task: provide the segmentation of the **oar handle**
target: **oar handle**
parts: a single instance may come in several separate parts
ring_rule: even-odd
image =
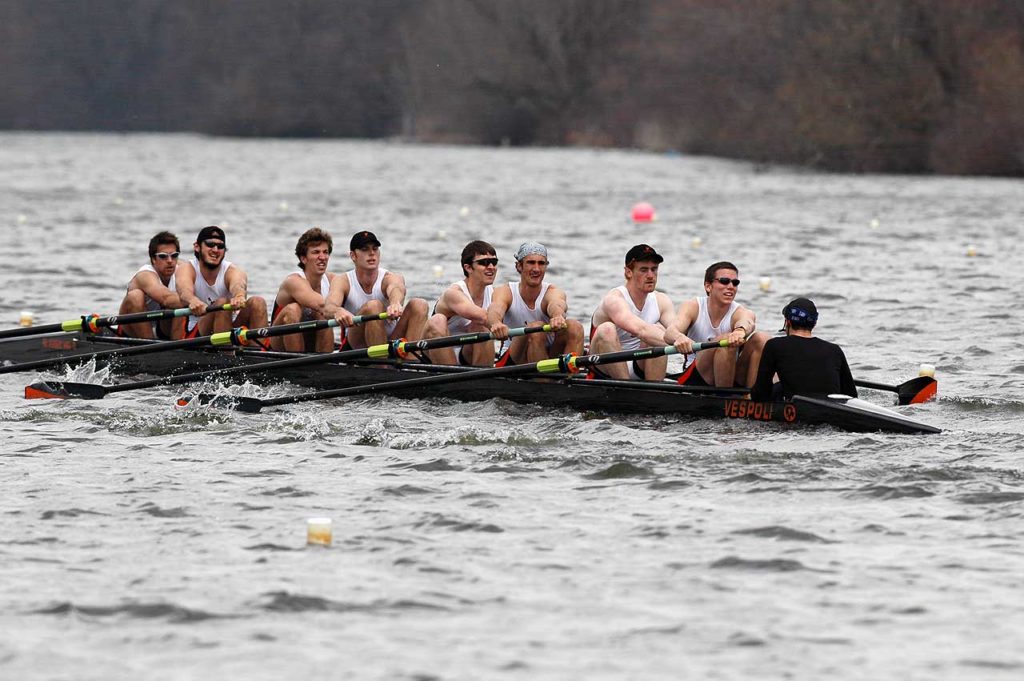
[[[100,329],[113,326],[183,317],[191,315],[190,308],[183,308],[149,311],[120,315],[102,316],[95,314],[83,315],[75,319],[45,325],[0,331],[0,339],[38,335],[54,332],[87,332],[98,333]],[[207,313],[225,311],[229,311],[233,309],[229,303],[224,305],[208,308]]]
[[[382,345],[369,348],[372,352],[369,356],[373,358],[405,358],[415,352],[444,348],[495,340],[494,334],[490,332],[478,332],[476,333],[415,341],[396,341],[386,346]],[[541,326],[523,327],[508,329],[508,337],[515,337],[533,333],[551,332],[555,329],[549,324],[545,324]],[[387,348],[387,354],[383,354],[383,348]]]
[[[581,356],[569,355],[539,362],[537,371],[543,373],[560,373],[564,372],[575,373],[584,367],[635,360],[639,361],[656,357],[678,354],[678,348],[671,346],[643,348],[636,350],[614,352]],[[693,343],[693,352],[709,349],[729,347],[729,340],[724,340]]]
[[[319,320],[259,329],[250,329],[240,327],[211,335],[173,341],[159,342],[138,346],[66,356],[5,366],[0,366],[0,374],[48,368],[93,359],[151,354],[169,350],[193,348],[208,346],[218,347],[248,344],[251,340],[338,326],[338,321],[333,320]]]

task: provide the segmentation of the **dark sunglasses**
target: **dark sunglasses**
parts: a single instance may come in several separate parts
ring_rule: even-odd
[[[226,243],[222,242],[206,240],[202,242],[207,248],[214,249],[221,249],[226,250]]]
[[[156,258],[162,260],[177,260],[181,254],[178,252],[169,252],[171,253],[163,252],[154,253]]]
[[[472,261],[476,264],[478,264],[484,267],[493,266],[497,266],[499,261],[498,257],[492,257],[488,258],[482,258]]]
[[[738,287],[741,283],[739,279],[734,279],[726,277],[719,277],[714,280],[716,281],[724,286],[731,284],[735,287]]]

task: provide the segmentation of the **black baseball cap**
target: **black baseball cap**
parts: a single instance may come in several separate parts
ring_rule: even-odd
[[[656,263],[662,263],[664,258],[660,255],[650,246],[646,244],[638,244],[629,249],[625,257],[625,265],[628,265],[635,261],[652,261]]]
[[[371,244],[380,247],[381,243],[373,233],[368,231],[362,231],[353,235],[350,241],[350,251],[357,250]]]
[[[223,230],[217,226],[207,226],[200,231],[195,242],[200,243],[209,239],[218,239],[226,243],[226,238]]]

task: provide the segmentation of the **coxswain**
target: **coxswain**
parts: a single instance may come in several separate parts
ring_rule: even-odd
[[[566,292],[544,279],[549,263],[546,246],[536,242],[528,242],[520,245],[514,256],[516,270],[519,274],[519,281],[495,288],[487,312],[488,327],[497,340],[504,341],[495,366],[530,363],[571,353],[582,354],[584,331],[579,321],[565,318],[568,308]],[[508,328],[539,326],[549,324],[554,330],[550,333],[536,333],[509,339]]]
[[[791,301],[782,310],[785,336],[772,338],[764,345],[750,399],[757,401],[768,401],[774,399],[791,399],[794,395],[823,396],[838,394],[857,397],[857,389],[844,352],[838,345],[813,336],[813,330],[818,320],[818,313],[814,301],[801,297]],[[776,375],[779,381],[773,384]]]
[[[672,345],[681,353],[691,348],[689,341],[677,328],[674,305],[667,295],[656,290],[659,267],[664,258],[647,244],[638,244],[629,249],[625,257],[624,275],[625,283],[606,293],[592,317],[590,352],[598,354],[611,352],[637,350],[644,347],[662,347]],[[601,365],[592,369],[592,375],[623,380],[643,380],[660,381],[666,376],[667,356],[662,356],[645,360]]]
[[[166,309],[178,309],[184,306],[176,291],[175,274],[180,253],[179,239],[170,231],[161,231],[152,237],[148,245],[149,263],[141,266],[128,283],[126,294],[119,308],[119,315],[133,314]],[[147,322],[122,325],[118,329],[118,334],[139,338],[169,340],[182,338],[185,333],[185,318],[176,318]]]

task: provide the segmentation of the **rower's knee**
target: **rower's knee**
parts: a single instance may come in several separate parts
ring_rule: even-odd
[[[447,318],[442,314],[434,314],[428,319],[426,331],[430,337],[440,337],[447,334]]]
[[[380,301],[375,299],[367,302],[359,309],[358,314],[363,315],[379,315],[385,311],[385,305]]]
[[[597,345],[606,347],[617,346],[618,344],[617,327],[611,322],[603,322],[595,330],[591,340],[591,345]]]
[[[121,305],[120,314],[138,313],[144,311],[145,307],[145,295],[142,290],[138,289],[127,292]]]
[[[302,307],[297,303],[294,302],[282,307],[273,321],[274,325],[294,324],[300,322],[302,318]]]
[[[423,298],[414,298],[409,300],[405,306],[404,316],[411,317],[415,317],[425,319],[428,315],[429,305]]]

